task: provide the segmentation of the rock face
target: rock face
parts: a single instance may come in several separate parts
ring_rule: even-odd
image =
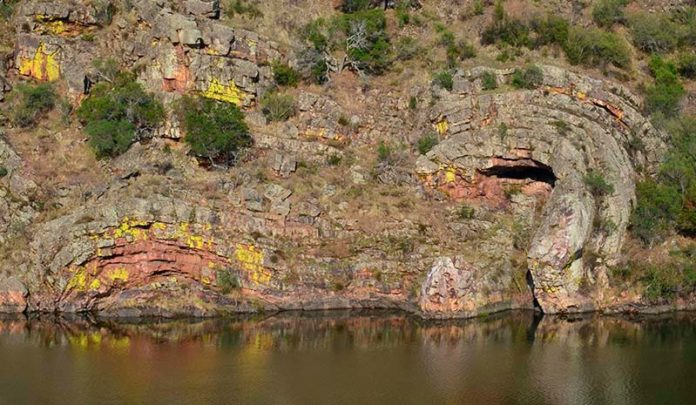
[[[481,93],[480,77],[486,69],[476,69],[458,75],[455,82],[455,93],[442,100],[433,117],[439,130],[447,139],[419,161],[417,171],[431,187],[438,188],[456,199],[481,200],[488,204],[499,205],[506,187],[514,187],[522,193],[548,200],[528,249],[528,264],[534,284],[534,295],[545,312],[584,311],[602,306],[581,290],[582,286],[593,285],[620,251],[635,196],[635,167],[640,165],[647,169],[654,168],[664,147],[662,136],[638,111],[638,104],[626,89],[604,82],[576,75],[558,68],[545,66],[543,86],[537,89],[500,93]],[[609,195],[593,195],[586,180],[588,173],[601,174],[614,189]],[[495,71],[499,83],[506,83],[511,72]],[[640,149],[633,149],[634,137],[640,137],[646,144]]]
[[[37,202],[34,193],[41,181],[0,137],[0,166],[8,172],[0,178],[0,311],[94,312],[112,316],[203,316],[267,310],[349,308],[401,308],[434,318],[467,317],[513,308],[531,308],[535,302],[548,313],[606,309],[606,273],[623,246],[634,197],[636,170],[654,171],[664,149],[664,138],[639,111],[640,101],[622,86],[544,65],[542,84],[535,90],[518,90],[509,85],[512,71],[477,68],[456,73],[452,92],[422,86],[408,95],[366,84],[346,73],[324,88],[295,88],[297,115],[284,123],[269,123],[255,106],[260,95],[272,84],[271,61],[287,58],[273,41],[220,20],[219,1],[191,0],[180,2],[135,0],[115,14],[116,1],[23,1],[16,18],[17,35],[13,67],[7,77],[57,82],[76,105],[104,75],[93,66],[95,61],[115,58],[122,67],[138,72],[138,79],[169,108],[180,95],[194,94],[243,107],[256,144],[232,170],[206,170],[187,154],[175,118],[119,158],[93,164],[107,182],[87,191],[76,186],[60,199]],[[394,148],[377,159],[380,141],[413,145],[427,132],[436,130],[440,143],[424,156]],[[588,175],[601,176],[614,190],[605,193],[588,185]],[[482,91],[482,74],[492,72],[500,85],[495,91]],[[430,97],[434,103],[415,109],[409,103]],[[344,81],[351,94],[330,95]]]
[[[137,20],[138,30],[132,31],[132,21],[127,22],[121,14],[114,16],[116,3],[110,1],[95,3],[80,1],[49,3],[38,1],[29,1],[22,5],[17,24],[19,28],[14,62],[20,75],[48,81],[64,78],[74,99],[88,91],[90,84],[101,79],[93,66],[94,60],[114,58],[122,65],[130,67],[144,66],[140,78],[152,91],[177,95],[187,92],[197,92],[207,97],[246,106],[254,104],[257,97],[270,83],[271,71],[269,63],[281,57],[275,45],[252,32],[231,28],[215,20],[220,15],[219,2],[187,1],[183,3],[184,14],[174,12],[162,3],[141,0],[133,2],[130,17]],[[109,23],[109,29],[96,35],[94,31]]]

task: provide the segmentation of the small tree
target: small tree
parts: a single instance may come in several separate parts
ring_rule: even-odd
[[[220,163],[226,166],[235,164],[242,149],[253,145],[253,140],[249,134],[249,129],[244,120],[244,114],[236,105],[204,98],[186,96],[181,101],[178,108],[178,114],[185,133],[185,142],[190,146],[192,154],[201,159],[207,160],[212,165]]]
[[[76,112],[78,117],[85,126],[85,131],[88,135],[90,144],[99,158],[116,156],[126,151],[131,143],[141,137],[150,133],[160,125],[164,118],[164,110],[162,105],[152,94],[145,91],[141,84],[137,82],[134,74],[125,72],[117,73],[112,81],[105,81],[98,84],[93,88],[90,96],[84,100]]]
[[[19,104],[16,108],[14,115],[14,122],[21,127],[32,127],[56,106],[57,98],[53,85],[49,84],[40,84],[35,86],[21,85],[17,87],[21,99]]]
[[[543,72],[539,67],[534,65],[530,65],[523,70],[517,69],[513,72],[512,79],[512,85],[517,88],[535,89],[542,85],[544,77]]]

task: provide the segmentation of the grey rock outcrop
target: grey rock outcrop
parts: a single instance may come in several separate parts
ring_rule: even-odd
[[[433,186],[444,190],[454,198],[482,199],[494,204],[499,196],[489,182],[503,182],[526,178],[530,180],[522,186],[532,192],[536,189],[552,188],[537,228],[528,249],[528,265],[533,279],[535,296],[545,312],[584,311],[602,306],[581,289],[593,284],[599,272],[605,271],[604,265],[616,258],[622,246],[635,197],[635,178],[638,164],[648,171],[655,168],[664,149],[664,135],[657,131],[641,113],[635,97],[620,86],[571,73],[555,67],[544,66],[544,82],[540,89],[490,93],[481,92],[480,77],[486,69],[475,69],[458,75],[455,80],[455,92],[440,102],[432,119],[447,139],[418,161],[417,172]],[[586,180],[589,173],[601,176],[614,188],[608,195],[593,194]],[[504,84],[511,71],[493,71]],[[641,137],[643,148],[633,147],[635,137]]]

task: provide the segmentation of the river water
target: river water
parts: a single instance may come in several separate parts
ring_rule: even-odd
[[[696,402],[696,314],[673,314],[669,316],[633,319],[589,315],[567,319],[535,316],[533,312],[514,312],[468,321],[428,322],[400,313],[333,312],[325,313],[288,313],[263,317],[205,320],[147,321],[118,321],[81,318],[67,319],[55,317],[0,319],[0,404],[517,404],[684,404]]]

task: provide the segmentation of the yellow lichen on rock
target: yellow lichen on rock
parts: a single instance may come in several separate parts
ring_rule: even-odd
[[[190,229],[190,225],[187,221],[182,223],[178,224],[177,229],[174,235],[176,239],[181,241],[185,243],[189,248],[194,249],[205,249],[212,250],[214,241],[212,237],[208,238],[204,237],[204,236],[192,233]],[[205,228],[207,230],[212,229],[212,226],[206,223]]]
[[[238,106],[242,104],[242,92],[231,79],[227,85],[222,84],[219,80],[214,78],[211,82],[207,90],[202,93],[204,97],[234,104]]]
[[[94,279],[90,284],[89,289],[92,290],[98,290],[101,286],[101,282],[98,280],[100,279]]]
[[[87,284],[87,270],[83,267],[79,267],[73,270],[74,273],[72,277],[68,282],[66,286],[66,290],[70,290],[85,291]]]
[[[113,282],[121,281],[123,282],[127,282],[129,278],[129,273],[127,269],[125,268],[117,268],[112,270],[107,274],[107,278]]]
[[[445,119],[441,119],[435,126],[436,129],[439,135],[443,135],[446,134],[449,129],[449,124],[447,120]]]
[[[266,284],[270,282],[271,278],[271,274],[263,265],[264,256],[262,250],[252,245],[237,244],[234,255],[236,260],[240,263],[242,269],[249,273],[251,280],[259,284]]]
[[[50,53],[46,50],[46,46],[42,41],[34,54],[33,58],[26,58],[20,57],[19,66],[19,73],[25,76],[29,76],[42,81],[54,81],[60,79],[60,67],[57,56],[58,51]]]
[[[121,222],[118,228],[114,230],[114,238],[126,238],[130,237],[136,240],[148,240],[147,229],[142,229],[149,226],[148,222],[130,219],[126,216]]]
[[[445,179],[445,183],[448,184],[456,182],[456,178],[457,172],[455,167],[449,166],[447,166],[442,169],[444,172]]]

